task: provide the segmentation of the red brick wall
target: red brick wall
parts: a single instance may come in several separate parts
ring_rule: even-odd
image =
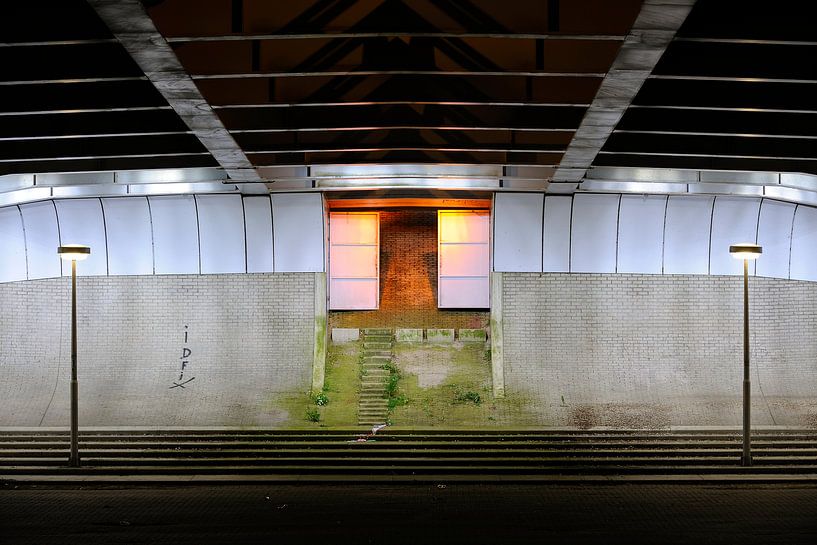
[[[487,327],[490,313],[482,311],[453,311],[437,309],[437,210],[428,208],[407,209],[382,211],[380,215],[380,309],[376,311],[332,311],[329,317],[330,327],[357,327],[474,328]]]

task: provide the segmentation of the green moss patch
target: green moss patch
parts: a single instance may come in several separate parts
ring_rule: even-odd
[[[327,354],[325,379],[323,393],[327,399],[327,403],[320,408],[322,415],[321,424],[325,426],[346,427],[357,425],[357,413],[360,369],[359,362],[359,355],[361,350],[360,341],[341,344],[330,344]]]
[[[398,395],[404,397],[406,404],[392,407],[391,421],[394,426],[465,428],[472,427],[511,427],[530,421],[525,402],[521,397],[510,395],[503,399],[492,399],[490,353],[479,343],[458,343],[452,345],[420,346],[401,345],[396,347],[393,363],[401,372]]]

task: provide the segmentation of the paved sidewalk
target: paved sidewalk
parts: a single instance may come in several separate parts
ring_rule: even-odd
[[[407,544],[444,543],[451,545],[527,543],[625,544],[654,543],[724,544],[817,543],[817,485],[670,485],[666,484],[572,485],[483,485],[450,483],[443,485],[335,485],[155,486],[135,488],[91,487],[56,488],[0,486],[0,542],[4,545],[37,543],[82,544],[111,543],[162,543],[185,544],[233,543]]]

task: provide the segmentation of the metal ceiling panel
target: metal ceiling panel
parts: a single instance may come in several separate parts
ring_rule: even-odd
[[[100,200],[96,198],[82,198],[78,199],[60,199],[53,201],[56,208],[60,232],[61,245],[74,244],[88,245],[91,249],[91,255],[78,266],[82,275],[91,276],[100,276],[108,274],[107,247],[104,216]],[[62,275],[70,275],[70,267],[64,266]]]
[[[493,214],[493,267],[496,272],[541,272],[542,266],[543,195],[539,193],[499,193],[495,195]]]
[[[617,272],[628,273],[662,274],[663,265],[664,224],[667,201],[667,196],[643,195],[622,195],[619,214],[617,254]]]
[[[36,279],[57,277],[61,276],[61,267],[62,263],[57,253],[57,249],[61,242],[55,207],[53,201],[40,202],[20,205],[26,236],[26,255],[29,280]]]
[[[271,201],[269,196],[248,196],[243,198],[247,259],[247,273],[268,272],[273,272],[273,228],[271,210]]]
[[[571,226],[571,273],[612,273],[616,271],[617,238],[620,195],[590,194],[576,194],[573,198],[573,206]]]
[[[292,193],[290,194],[276,194],[272,196],[272,206],[274,222],[274,260],[275,272],[323,272],[325,268],[324,251],[324,209],[321,195],[316,193]]]
[[[665,274],[705,274],[709,272],[710,237],[714,197],[708,196],[678,196],[670,195],[668,199],[666,217],[664,241],[664,261],[663,270]]]
[[[155,274],[200,274],[199,237],[195,198],[191,195],[176,195],[172,196],[148,196],[152,226]]]
[[[572,206],[572,197],[566,196],[547,195],[544,200],[543,254],[543,272],[570,272],[570,250]]]
[[[27,279],[25,233],[24,233],[22,217],[20,210],[17,206],[0,207],[0,253],[3,257],[0,261],[0,282],[9,282]]]
[[[790,279],[817,281],[817,242],[817,209],[804,206],[798,206],[795,212],[792,233],[790,275]]]
[[[789,278],[789,273],[792,227],[796,205],[764,198],[761,204],[758,229],[757,244],[761,245],[763,252],[760,258],[756,262],[756,275],[761,276],[779,278]]]
[[[743,274],[742,262],[733,258],[729,253],[729,245],[746,242],[754,244],[757,238],[760,207],[760,199],[739,197],[717,196],[714,202],[714,208],[712,218],[712,228],[710,240],[710,274],[727,274],[736,275]],[[750,265],[750,274],[754,274],[754,267]]]
[[[154,273],[153,254],[153,242],[150,213],[147,197],[126,197],[122,198],[105,198],[101,199],[105,217],[106,234],[108,253],[109,275],[148,275]]]
[[[195,198],[198,217],[201,269],[201,274],[230,273],[242,273],[247,271],[245,247],[244,214],[242,199],[240,195],[197,195]]]

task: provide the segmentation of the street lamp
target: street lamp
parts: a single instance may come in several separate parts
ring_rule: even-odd
[[[749,341],[748,264],[749,260],[756,260],[762,252],[762,247],[758,245],[749,243],[742,243],[729,246],[729,251],[733,258],[743,260],[744,282],[744,366],[743,389],[743,453],[741,459],[742,466],[752,466],[752,461],[750,447],[750,420],[751,402],[750,398]]]
[[[90,254],[90,247],[83,245],[71,244],[58,247],[57,252],[62,260],[71,261],[72,271],[72,294],[71,349],[71,417],[69,466],[74,467],[79,467],[80,461],[78,447],[78,392],[77,369],[77,340],[76,317],[76,262],[86,259]]]

